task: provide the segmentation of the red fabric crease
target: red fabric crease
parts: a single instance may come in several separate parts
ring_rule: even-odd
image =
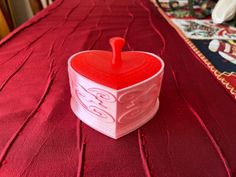
[[[82,143],[80,152],[79,153],[78,164],[78,168],[77,177],[79,177],[83,176],[83,168],[84,158],[85,148],[86,144],[84,143]]]
[[[153,23],[152,18],[152,13],[148,7],[147,7],[142,3],[140,3],[143,8],[148,12],[149,16],[148,18],[150,25],[156,33],[160,36],[162,43],[163,46],[160,52],[160,53],[161,58],[164,54],[166,47],[166,41],[164,37],[161,32],[157,29]]]
[[[6,80],[5,78],[4,80],[0,85],[0,91],[1,91],[10,79],[21,69],[30,57],[33,51],[30,51],[30,52],[23,60],[21,64],[18,65],[20,66],[17,66],[16,70],[8,76],[7,76]]]
[[[148,164],[147,158],[148,158],[146,153],[145,152],[145,147],[144,149],[145,143],[143,141],[143,137],[141,137],[145,135],[142,134],[142,129],[139,129],[138,132],[138,139],[139,145],[140,155],[142,160],[143,166],[146,176],[146,177],[150,177],[152,176],[151,173],[150,168]]]
[[[12,136],[6,144],[2,151],[1,150],[0,159],[0,165],[3,162],[8,152],[13,145],[14,141],[16,141],[16,140],[20,133],[26,126],[27,124],[37,111],[38,110],[40,106],[43,102],[46,96],[49,91],[50,87],[55,76],[53,72],[54,71],[50,72],[48,80],[44,91],[38,103],[34,109],[32,111],[26,118],[19,128],[17,130]]]
[[[178,81],[176,75],[176,73],[172,70],[173,77],[176,84],[176,86],[180,94],[184,101],[187,105],[189,109],[197,119],[200,124],[206,133],[212,143],[212,144],[217,152],[224,165],[226,170],[229,177],[232,177],[231,169],[230,168],[227,160],[223,154],[222,151],[217,143],[215,139],[205,124],[202,119],[199,115],[194,109],[191,105],[186,99],[184,96],[184,95],[179,86]]]

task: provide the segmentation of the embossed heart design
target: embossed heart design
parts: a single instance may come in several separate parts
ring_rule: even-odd
[[[116,139],[127,134],[141,126],[153,117],[157,111],[159,106],[159,96],[163,74],[164,64],[162,60],[157,56],[151,53],[136,51],[121,52],[124,44],[124,39],[116,37],[111,39],[110,42],[113,52],[103,51],[88,51],[80,52],[72,56],[68,62],[68,68],[72,98],[71,99],[71,106],[74,113],[86,124],[100,132],[108,136]]]

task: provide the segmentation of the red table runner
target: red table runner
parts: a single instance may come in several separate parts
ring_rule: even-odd
[[[236,167],[236,106],[235,101],[198,60],[183,40],[161,15],[151,3],[146,0],[58,0],[51,6],[17,29],[0,43],[0,177],[31,176],[70,177],[74,176],[97,177],[137,177],[150,176],[187,177],[191,176],[204,177],[221,177],[234,176]],[[160,54],[165,42],[166,46],[162,56],[165,63],[165,73],[160,98],[160,109],[154,118],[140,129],[118,140],[111,139],[97,132],[79,121],[72,112],[69,104],[70,100],[70,95],[67,70],[67,59],[73,54],[79,51],[90,49],[110,50],[108,39],[114,36],[126,37],[127,43],[125,50],[142,50]]]

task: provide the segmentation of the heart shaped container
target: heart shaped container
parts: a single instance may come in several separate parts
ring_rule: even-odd
[[[157,55],[147,52],[135,51],[121,52],[124,43],[124,39],[116,37],[109,40],[114,52],[90,50],[77,53],[70,57],[68,64],[68,69],[71,94],[71,107],[73,111],[79,119],[94,129],[112,138],[117,139],[135,130],[153,118],[159,107],[159,96],[164,70],[164,62]]]

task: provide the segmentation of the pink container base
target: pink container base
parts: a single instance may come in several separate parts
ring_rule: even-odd
[[[76,72],[73,68],[69,65],[68,70],[70,83],[71,93],[72,96],[71,101],[71,108],[78,118],[91,127],[96,130],[112,138],[116,139],[121,137],[135,130],[150,120],[156,113],[159,107],[159,95],[162,81],[164,64],[158,72],[151,77],[143,81],[128,87],[118,90],[102,85],[90,80]],[[158,57],[150,53],[147,54],[154,56],[160,61],[159,57]],[[73,59],[73,55],[69,61],[69,63]]]
[[[71,99],[71,107],[73,111],[80,120],[86,124],[90,126],[90,127],[103,134],[114,139],[117,139],[128,134],[133,131],[145,124],[154,117],[159,108],[159,100],[157,99],[156,103],[152,110],[149,113],[142,117],[143,118],[139,121],[136,121],[132,122],[126,126],[125,126],[118,128],[115,125],[112,130],[110,127],[105,124],[101,124],[100,121],[94,120],[94,117],[87,113],[86,109],[85,109],[72,98]]]
[[[68,69],[71,94],[71,107],[76,116],[86,124],[103,134],[115,139],[119,138],[135,130],[153,118],[159,107],[159,96],[164,70],[164,62],[157,56],[148,52],[130,51],[121,52],[125,41],[121,37],[111,38],[110,43],[112,47],[113,53],[108,51],[97,51],[93,50],[80,52],[72,56],[68,62]]]

